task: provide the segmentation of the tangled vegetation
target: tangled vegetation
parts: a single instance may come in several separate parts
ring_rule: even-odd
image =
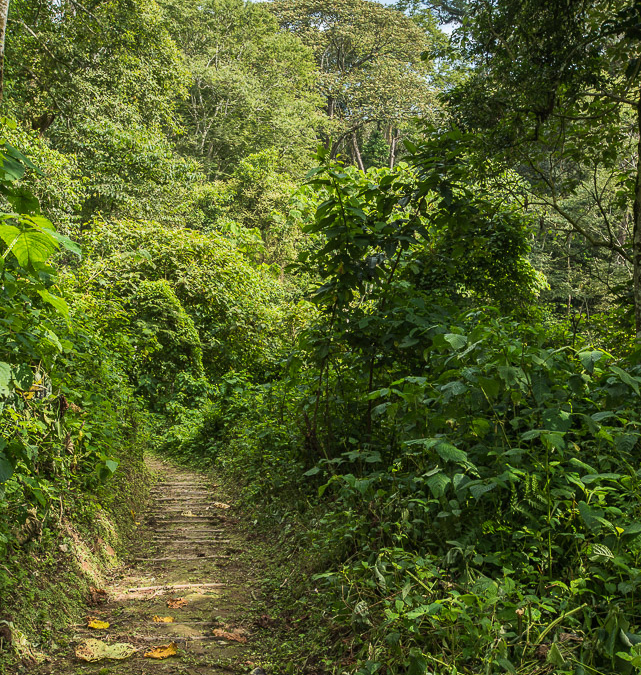
[[[128,488],[118,477],[141,472],[144,451],[158,451],[216,468],[240,486],[242,502],[262,527],[276,529],[302,571],[297,587],[277,589],[293,607],[314,607],[324,633],[306,637],[305,671],[367,675],[453,675],[457,673],[550,673],[588,675],[641,672],[641,625],[636,607],[641,579],[641,473],[638,464],[641,430],[641,165],[639,158],[640,5],[630,1],[402,1],[391,7],[368,0],[253,3],[240,0],[100,2],[12,0],[8,16],[0,136],[0,533],[0,624],[20,605],[14,572],[22,556],[39,550],[55,556],[55,532],[101,507],[117,509]],[[296,663],[303,648],[283,645],[284,656]]]

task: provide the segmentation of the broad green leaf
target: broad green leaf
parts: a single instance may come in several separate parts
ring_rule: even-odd
[[[476,483],[470,484],[468,486],[470,492],[475,499],[478,499],[484,494],[495,489],[496,487],[496,483]]]
[[[557,643],[553,643],[550,648],[547,654],[546,658],[547,662],[553,664],[554,666],[562,668],[566,666],[566,660],[563,655]]]
[[[446,461],[461,462],[467,462],[468,456],[466,452],[455,447],[455,446],[445,442],[440,442],[435,448],[439,456]]]
[[[406,614],[406,617],[410,619],[416,619],[428,615],[438,615],[442,610],[444,606],[440,603],[436,602],[428,605],[422,605],[412,610]]]
[[[628,373],[619,367],[617,366],[610,366],[611,371],[618,375],[622,382],[623,382],[629,386],[634,390],[637,395],[640,395],[639,382],[639,378],[633,377]]]
[[[463,335],[453,333],[449,333],[444,335],[444,339],[451,345],[454,350],[459,350],[466,346],[467,342],[467,337]]]
[[[414,654],[410,656],[409,662],[409,666],[407,671],[407,675],[427,675],[428,671],[428,666],[427,659],[420,654]]]
[[[579,357],[584,369],[590,374],[593,374],[594,370],[594,365],[604,356],[603,352],[594,350],[596,351],[588,351],[579,353]]]
[[[512,662],[505,658],[497,658],[496,662],[504,668],[505,670],[513,675],[517,675],[517,671],[516,667],[512,663]]]
[[[641,523],[636,522],[631,524],[624,529],[622,536],[627,536],[638,535],[641,531]]]
[[[620,636],[622,641],[626,646],[631,647],[641,644],[641,635],[637,635],[630,632],[624,631],[621,628],[621,634]]]
[[[9,156],[17,160],[26,166],[30,168],[35,170],[38,174],[43,175],[41,171],[32,161],[16,148],[10,144],[5,141],[4,143],[4,147],[2,151],[3,155]]]
[[[105,461],[105,465],[109,471],[113,474],[117,469],[119,465],[119,462],[114,460],[108,459]]]
[[[616,417],[615,413],[611,411],[603,411],[601,412],[595,413],[591,415],[591,419],[597,422],[600,422],[604,420],[609,418]]]
[[[500,390],[500,381],[497,379],[482,377],[478,377],[478,383],[481,388],[485,394],[489,398],[493,398],[497,396]]]
[[[588,529],[593,530],[597,529],[600,524],[599,520],[600,514],[593,509],[584,501],[579,501],[578,506],[579,512]]]
[[[51,344],[57,349],[59,353],[63,353],[63,346],[60,340],[56,334],[45,327],[44,331],[47,341]]]
[[[14,471],[14,467],[10,461],[6,457],[3,453],[0,453],[0,484],[5,483],[13,475]]]
[[[591,556],[596,556],[609,559],[614,559],[614,555],[610,548],[604,545],[596,543],[591,546],[590,552]]]
[[[1,151],[0,152],[0,173],[3,174],[3,180],[10,182],[14,182],[21,179],[25,173],[25,166],[20,162]]]
[[[13,254],[17,259],[20,265],[25,268],[46,262],[54,251],[58,248],[58,243],[52,236],[45,232],[34,228],[31,228],[20,232],[9,245]],[[6,241],[0,230],[0,235]]]
[[[581,479],[583,483],[588,484],[598,481],[605,480],[612,480],[617,481],[621,479],[622,475],[615,473],[601,473],[599,474],[588,474],[582,477]]]
[[[615,437],[615,446],[618,452],[626,453],[630,453],[635,447],[641,435],[634,433],[625,433]]]
[[[543,411],[542,416],[543,428],[550,431],[554,431],[565,432],[569,430],[572,425],[571,414],[558,408],[548,408]]]
[[[12,187],[3,186],[0,190],[10,204],[14,212],[22,214],[30,213],[38,213],[40,208],[39,201],[28,188],[20,186],[18,187]]]
[[[44,301],[48,303],[54,307],[58,313],[67,318],[69,317],[69,308],[65,300],[57,296],[52,295],[49,291],[45,290],[39,290],[38,293]]]
[[[438,498],[444,495],[445,491],[451,480],[448,476],[441,472],[439,472],[429,477],[426,482],[434,497]]]
[[[62,247],[80,257],[82,256],[82,250],[79,245],[67,236],[59,233],[54,230],[45,227],[45,231],[59,243]]]
[[[14,368],[13,373],[13,379],[19,388],[24,391],[28,390],[32,386],[34,379],[33,371],[29,365],[25,364],[21,364],[18,368]]]
[[[14,242],[16,241],[20,234],[20,229],[14,226],[4,223],[0,223],[0,239],[2,239],[8,247],[11,247]]]
[[[522,369],[518,367],[512,366],[499,366],[497,370],[498,370],[499,375],[508,386],[514,386],[520,379],[524,378],[524,373]]]
[[[561,450],[565,449],[566,445],[564,437],[565,432],[557,432],[543,431],[541,435],[541,441],[547,448]]]
[[[468,391],[468,387],[462,382],[457,380],[456,381],[450,382],[445,385],[441,386],[441,392],[445,394],[448,400],[453,397],[462,395]]]
[[[10,365],[4,362],[0,362],[0,396],[5,396],[10,394],[10,390],[9,385],[11,381],[12,377],[12,369]]]

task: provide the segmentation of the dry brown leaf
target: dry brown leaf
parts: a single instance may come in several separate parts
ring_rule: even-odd
[[[213,629],[213,635],[227,640],[234,641],[241,643],[247,643],[247,637],[245,637],[245,631],[241,629],[234,629],[233,632],[229,632],[222,629]]]
[[[96,605],[103,604],[107,602],[108,598],[107,592],[103,589],[98,589],[91,586],[89,589],[90,593],[89,604]]]
[[[230,505],[220,502],[214,502],[213,505],[215,508],[224,509],[229,509],[230,507]]]
[[[177,654],[177,647],[176,643],[171,643],[167,644],[158,646],[143,655],[147,658],[160,659],[164,659],[173,656]]]
[[[110,626],[109,622],[103,621],[96,617],[89,617],[87,621],[88,628],[99,630],[103,630],[109,628]]]
[[[273,618],[266,614],[264,614],[258,619],[254,622],[259,626],[263,628],[271,628],[279,625],[279,621]]]
[[[188,603],[187,599],[181,598],[177,598],[173,599],[169,599],[167,602],[167,606],[172,609],[181,608],[187,605]]]
[[[171,616],[167,616],[163,617],[155,615],[152,620],[154,621],[152,622],[163,623],[173,623],[175,618]]]

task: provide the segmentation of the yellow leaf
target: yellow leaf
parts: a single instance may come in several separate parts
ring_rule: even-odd
[[[154,622],[165,623],[173,623],[174,621],[174,617],[168,616],[163,617],[155,615],[154,617],[153,615],[153,620]]]
[[[109,628],[110,624],[106,621],[102,621],[96,618],[89,618],[88,621],[88,627],[94,629],[99,630],[103,630]]]
[[[616,530],[619,535],[623,533],[624,531],[624,529],[620,527],[616,527]]]
[[[144,657],[148,658],[159,659],[164,659],[173,656],[177,654],[177,648],[176,643],[169,643],[171,644],[161,645],[144,654]]]

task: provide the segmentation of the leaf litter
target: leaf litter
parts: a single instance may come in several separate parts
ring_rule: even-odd
[[[92,586],[89,587],[90,594],[88,602],[91,605],[98,605],[106,603],[108,599],[108,593],[103,589],[98,589]]]
[[[110,623],[102,620],[96,617],[89,617],[87,621],[87,627],[96,630],[102,630],[110,628]]]
[[[240,628],[234,629],[230,632],[220,628],[218,628],[213,630],[213,635],[217,637],[231,641],[235,641],[241,643],[247,643],[247,632]]]
[[[167,606],[173,609],[185,607],[189,602],[184,598],[175,598],[167,600]]]
[[[163,659],[168,658],[177,654],[177,644],[173,642],[168,644],[160,645],[145,653],[144,656],[146,658],[159,659]]]
[[[170,616],[165,616],[163,617],[155,615],[152,620],[153,622],[160,623],[173,623],[174,621],[174,617]]]

